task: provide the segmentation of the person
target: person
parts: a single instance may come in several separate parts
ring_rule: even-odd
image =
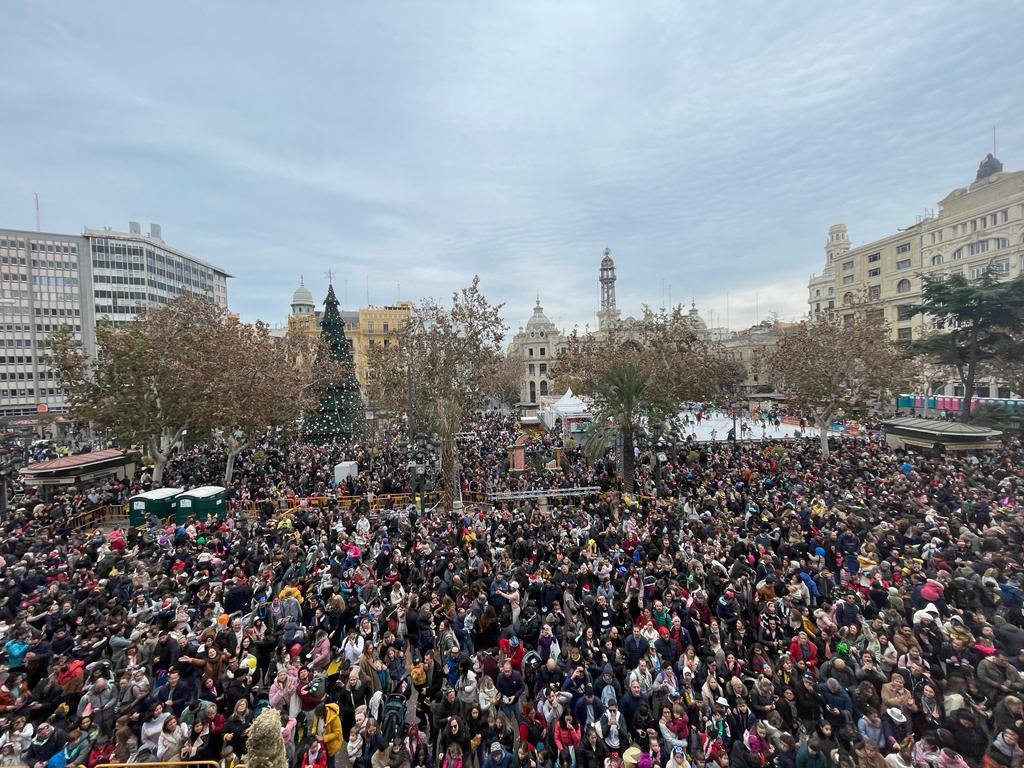
[[[563,474],[506,471],[507,447],[522,434],[516,417],[485,410],[465,420],[474,435],[458,444],[465,508],[413,516],[390,501],[410,488],[404,427],[318,445],[269,435],[239,456],[223,514],[169,525],[146,523],[110,533],[67,525],[94,503],[122,504],[153,478],[101,479],[78,494],[58,490],[45,502],[30,492],[0,523],[0,629],[9,669],[0,683],[0,715],[29,714],[7,742],[44,741],[30,726],[47,723],[109,745],[126,758],[155,758],[171,716],[188,729],[180,749],[236,763],[245,759],[245,725],[255,710],[276,710],[295,766],[314,740],[327,762],[337,745],[357,768],[433,768],[446,760],[478,768],[496,740],[518,768],[636,763],[640,756],[662,768],[678,746],[689,765],[833,763],[871,764],[909,739],[911,761],[920,750],[936,768],[973,768],[1015,753],[995,737],[1017,726],[1021,710],[1015,679],[1024,574],[1021,564],[1024,449],[1014,437],[992,454],[907,457],[878,440],[877,423],[835,443],[827,461],[814,440],[716,443],[685,439],[667,446],[656,470],[640,453],[630,494],[612,451],[594,459],[556,432],[523,438],[524,453],[539,460],[557,454]],[[221,445],[200,442],[169,460],[163,482],[191,488],[217,481],[226,458]],[[601,489],[590,497],[549,497],[547,507],[515,496],[545,493],[564,482]],[[331,485],[336,464],[355,460],[358,469],[338,495]],[[725,425],[707,409],[701,428]],[[474,501],[499,493],[493,505]]]
[[[300,768],[326,768],[327,764],[327,752],[322,742],[318,740],[314,739],[303,752],[300,763]]]
[[[820,743],[817,739],[812,737],[803,743],[797,751],[795,763],[797,768],[829,768],[831,763],[828,757],[823,753]]]
[[[155,755],[161,762],[177,762],[182,760],[182,747],[189,734],[189,727],[181,722],[173,714],[164,720],[157,738]]]
[[[482,768],[511,768],[512,762],[512,756],[508,753],[500,742],[495,741],[490,746],[487,755],[482,764]]]

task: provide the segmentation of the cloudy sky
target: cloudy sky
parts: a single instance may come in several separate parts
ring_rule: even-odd
[[[594,321],[600,252],[610,246],[618,266],[618,303],[627,314],[648,303],[695,298],[706,318],[724,324],[727,291],[733,328],[774,311],[786,319],[805,312],[806,277],[821,266],[827,226],[845,221],[856,244],[910,224],[954,187],[970,183],[998,125],[999,155],[1009,169],[1024,169],[1024,73],[1019,64],[1024,15],[1021,3],[871,3],[437,2],[149,2],[18,0],[5,4],[0,64],[0,168],[0,226],[34,227],[33,192],[41,194],[43,230],[75,233],[84,226],[126,229],[128,220],[161,222],[165,240],[233,272],[228,301],[245,319],[283,320],[300,273],[319,298],[329,268],[349,306],[447,294],[480,273],[486,294],[503,303],[512,330],[525,321],[538,291],[550,317],[564,327]]]

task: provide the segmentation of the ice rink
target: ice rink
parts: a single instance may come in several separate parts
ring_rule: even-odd
[[[698,442],[705,442],[715,440],[724,441],[733,425],[732,419],[720,413],[712,413],[709,418],[703,418],[699,425],[695,423],[691,413],[690,418],[690,425],[683,428],[687,434],[693,434]],[[769,425],[763,430],[761,423],[748,418],[743,420],[737,419],[737,439],[754,440],[781,438],[794,438],[799,426],[783,423],[777,428]],[[806,428],[801,437],[818,438],[818,431],[814,428]],[[740,423],[746,423],[752,431],[741,437]]]

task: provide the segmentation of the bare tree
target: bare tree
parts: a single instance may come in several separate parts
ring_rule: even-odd
[[[828,427],[839,414],[863,413],[875,406],[881,406],[908,377],[906,359],[893,342],[885,322],[860,306],[842,314],[834,312],[821,314],[813,321],[803,323],[792,333],[782,338],[768,359],[769,366],[783,393],[789,397],[789,405],[797,412],[813,416],[820,433],[822,455],[829,456]]]
[[[56,371],[74,415],[111,431],[123,446],[142,445],[155,462],[153,481],[159,484],[168,458],[183,444],[187,430],[204,431],[214,427],[209,406],[215,401],[221,364],[221,352],[216,345],[227,316],[226,310],[205,299],[184,295],[160,307],[144,309],[136,320],[118,328],[106,321],[97,324],[98,357],[91,361],[69,327],[60,328],[51,336],[49,365]]]
[[[501,344],[506,328],[500,316],[501,305],[491,305],[479,288],[479,278],[475,277],[469,286],[453,294],[450,306],[444,306],[430,299],[422,301],[388,347],[372,347],[367,360],[367,393],[372,406],[395,413],[405,413],[407,428],[437,433],[440,440],[443,501],[451,506],[456,497],[455,436],[473,412],[483,404],[485,398],[495,393],[494,383],[489,377],[502,353]]]

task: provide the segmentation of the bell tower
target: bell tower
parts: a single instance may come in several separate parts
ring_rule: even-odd
[[[615,268],[610,249],[605,247],[599,270],[599,279],[601,295],[600,309],[598,313],[598,327],[602,328],[615,321],[619,318],[619,312],[616,306],[615,288],[616,276]]]
[[[826,265],[831,264],[840,259],[850,250],[850,242],[845,224],[836,224],[829,227],[828,239],[826,243],[825,248],[827,259]]]

